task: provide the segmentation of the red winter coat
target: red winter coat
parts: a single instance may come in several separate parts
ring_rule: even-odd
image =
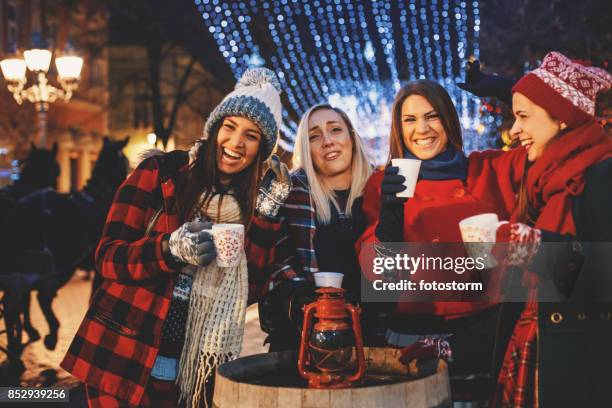
[[[187,170],[187,152],[177,151],[144,160],[119,188],[108,214],[102,237],[96,252],[97,271],[104,277],[104,282],[92,297],[88,311],[60,366],[89,386],[137,406],[141,400],[159,349],[163,324],[168,312],[176,278],[181,266],[174,262],[171,255],[165,255],[162,250],[162,241],[169,239],[170,233],[179,227],[178,215],[174,210],[175,184],[179,175]],[[248,261],[255,259],[253,254],[263,253],[247,236],[246,249]],[[152,217],[162,204],[164,209],[149,236],[143,236]],[[250,231],[257,228],[273,228],[262,220],[253,219]],[[249,276],[251,295],[254,288],[253,277]]]
[[[522,175],[526,156],[523,147],[508,152],[496,151],[473,152],[469,157],[466,182],[459,179],[443,180],[419,180],[416,185],[414,197],[407,200],[404,206],[404,241],[417,243],[436,242],[462,243],[458,222],[467,217],[488,212],[497,213],[500,220],[507,220],[515,204],[516,195]],[[431,314],[454,318],[463,317],[493,305],[485,302],[398,302],[397,311],[403,314]],[[378,171],[371,176],[364,190],[363,206],[367,224],[366,230],[356,244],[357,254],[361,249],[361,244],[376,242],[375,232],[378,222],[381,199],[381,183],[384,175],[382,171]],[[380,278],[369,270],[363,270],[364,275],[371,280]],[[461,276],[461,281],[470,281],[470,276],[468,272]],[[464,252],[456,256],[467,256]]]

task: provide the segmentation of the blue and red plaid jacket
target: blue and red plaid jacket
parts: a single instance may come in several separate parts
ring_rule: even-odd
[[[96,266],[105,281],[92,297],[87,313],[60,366],[88,385],[136,406],[140,403],[160,346],[162,326],[167,315],[177,274],[181,266],[162,250],[162,244],[179,225],[178,216],[174,209],[176,180],[187,168],[187,152],[178,151],[144,160],[118,189],[107,217],[105,228],[96,252]],[[251,237],[251,231],[274,231],[279,226],[254,217],[245,244],[248,261],[254,265],[265,265],[269,250],[260,249]],[[257,276],[262,268],[249,268],[250,296],[255,293],[255,287],[266,281],[266,277]],[[164,209],[148,236],[144,236],[151,219],[162,205]],[[269,234],[258,240],[266,244],[265,239]]]
[[[266,239],[259,243],[258,248],[268,248],[265,257],[260,258],[265,260],[266,271],[257,274],[266,278],[264,287],[259,290],[261,295],[281,282],[299,277],[310,281],[314,281],[313,273],[319,271],[314,246],[314,238],[316,231],[316,215],[310,194],[310,190],[307,178],[302,169],[291,175],[292,183],[292,188],[289,195],[280,210],[278,223],[271,223],[263,224],[266,228],[258,227],[259,233],[255,236],[260,237],[267,235]]]

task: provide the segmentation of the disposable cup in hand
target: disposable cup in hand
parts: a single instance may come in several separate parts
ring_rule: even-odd
[[[404,185],[406,189],[400,192],[396,193],[396,197],[413,197],[415,189],[416,184],[418,177],[421,164],[421,160],[413,159],[407,159],[400,158],[396,159],[392,159],[392,165],[399,168],[399,175],[401,175],[405,178]]]
[[[240,224],[215,224],[212,226],[211,233],[216,251],[216,262],[219,267],[233,267],[238,266],[241,256],[244,251],[244,225]]]
[[[485,267],[490,268],[494,267],[498,264],[492,255],[492,248],[496,241],[496,232],[500,223],[497,214],[493,213],[486,213],[466,218],[459,222],[459,226],[463,242],[469,255],[473,258],[484,258]]]
[[[317,287],[328,287],[341,288],[342,286],[343,274],[334,272],[318,272],[314,273],[315,285]]]

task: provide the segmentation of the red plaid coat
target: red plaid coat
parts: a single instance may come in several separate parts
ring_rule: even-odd
[[[162,241],[169,239],[170,233],[179,227],[178,214],[174,211],[175,189],[176,178],[187,170],[187,152],[174,152],[146,159],[126,180],[117,192],[107,217],[105,228],[96,252],[96,266],[105,281],[92,297],[88,311],[60,366],[88,385],[137,406],[141,401],[161,342],[162,326],[168,312],[175,282],[180,265],[162,251]],[[246,243],[247,259],[261,265],[265,263],[266,250],[258,247],[250,232],[276,227],[260,219],[253,219]],[[148,237],[143,235],[154,214],[162,204],[164,209]],[[257,281],[266,279],[249,274],[250,290],[254,288]]]

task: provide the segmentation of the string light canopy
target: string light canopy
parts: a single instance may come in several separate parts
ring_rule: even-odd
[[[388,153],[388,138],[391,122],[391,106],[396,93],[406,81],[425,78],[437,81],[447,89],[457,107],[464,132],[464,145],[467,152],[494,146],[499,118],[481,115],[481,101],[456,86],[456,82],[462,82],[467,58],[479,58],[480,11],[478,1],[469,0],[431,0],[387,1],[319,0],[241,1],[193,0],[206,26],[216,41],[219,50],[237,78],[250,66],[266,66],[277,73],[284,90],[284,105],[280,144],[283,149],[292,151],[299,118],[310,106],[320,103],[329,103],[346,111],[366,145],[374,164],[385,163]]]

